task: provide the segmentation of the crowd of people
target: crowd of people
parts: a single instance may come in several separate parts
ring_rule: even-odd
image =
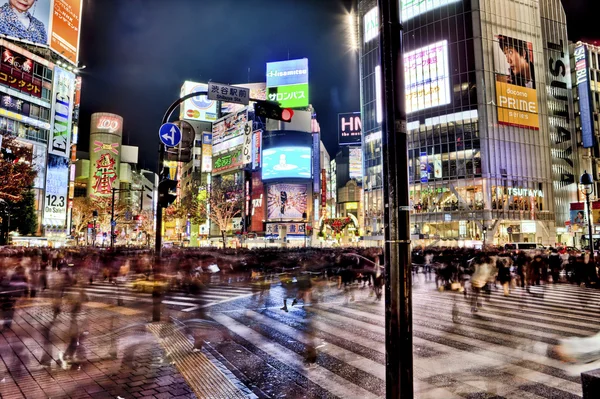
[[[174,288],[181,290],[187,295],[197,295],[216,278],[220,284],[250,285],[256,293],[254,299],[258,307],[266,309],[270,288],[276,284],[282,288],[281,311],[288,312],[290,306],[313,304],[329,296],[343,295],[346,302],[354,301],[358,292],[365,292],[374,301],[382,301],[385,273],[382,250],[378,248],[364,248],[241,249],[191,248],[165,249],[159,261],[148,249],[118,249],[113,251],[88,247],[58,249],[3,247],[0,251],[0,302],[4,329],[10,329],[15,311],[15,305],[19,300],[43,295],[52,299],[54,319],[66,309],[72,314],[73,342],[78,342],[80,329],[76,317],[86,299],[83,287],[102,281],[119,286],[132,281],[133,287],[143,289],[148,286],[157,297]],[[482,297],[489,294],[494,287],[501,287],[503,294],[509,296],[517,286],[531,292],[532,287],[563,283],[571,283],[588,287],[598,287],[598,266],[600,258],[594,259],[585,253],[552,249],[543,252],[506,250],[502,248],[481,250],[453,248],[415,248],[412,253],[413,272],[435,276],[436,288],[461,291],[476,314],[482,306]],[[64,352],[66,357],[75,356],[76,345]],[[313,352],[306,357],[314,360]]]

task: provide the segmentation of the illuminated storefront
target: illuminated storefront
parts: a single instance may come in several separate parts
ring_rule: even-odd
[[[412,240],[415,244],[466,245],[484,241],[498,243],[521,240],[555,244],[556,228],[568,220],[570,202],[576,200],[578,164],[574,162],[577,138],[571,125],[573,109],[570,75],[560,73],[567,42],[564,14],[559,0],[544,0],[527,4],[510,0],[497,7],[499,2],[474,2],[463,0],[451,0],[404,6],[403,10],[405,91],[409,136],[409,172]],[[365,230],[371,230],[371,240],[381,240],[383,210],[381,156],[382,89],[379,55],[378,13],[376,0],[359,1],[360,60],[364,165]],[[483,38],[473,32],[485,32]]]

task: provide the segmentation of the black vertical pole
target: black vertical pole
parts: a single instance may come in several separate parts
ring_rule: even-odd
[[[380,50],[383,90],[382,153],[383,163],[384,233],[385,237],[384,256],[386,275],[385,321],[386,327],[386,398],[391,399],[409,399],[414,397],[413,382],[411,277],[410,254],[409,199],[408,160],[408,148],[405,105],[404,72],[402,53],[402,27],[400,21],[400,11],[397,0],[379,0],[380,24]]]
[[[111,216],[111,249],[114,249],[114,245],[115,237],[114,239],[115,233],[115,194],[117,189],[113,187],[112,190],[112,195]]]
[[[589,242],[589,246],[590,262],[593,262],[594,258],[594,250],[592,222],[592,213],[590,197],[591,193],[585,192],[586,198],[588,213],[587,218],[588,216],[588,226]]]

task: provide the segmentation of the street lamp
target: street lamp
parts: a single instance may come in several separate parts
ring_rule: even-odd
[[[591,210],[590,197],[594,190],[594,182],[592,176],[586,171],[584,171],[580,178],[581,191],[586,197],[586,203],[588,211],[588,224],[589,244],[590,256],[593,260],[594,247],[593,249],[593,242]]]

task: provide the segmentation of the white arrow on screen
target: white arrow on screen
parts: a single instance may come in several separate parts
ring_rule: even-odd
[[[167,133],[163,134],[162,137],[166,140],[167,140],[172,144],[174,143],[174,139],[176,131],[177,131],[175,127],[173,126],[170,131],[170,135]]]

